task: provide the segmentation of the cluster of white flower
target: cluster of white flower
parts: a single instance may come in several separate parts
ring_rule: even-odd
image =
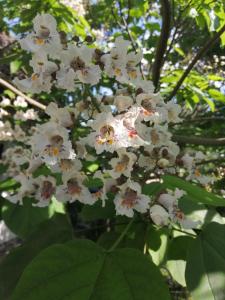
[[[36,199],[35,205],[42,207],[48,205],[53,195],[61,202],[73,202],[77,200],[84,204],[92,205],[97,201],[102,201],[104,207],[110,191],[115,194],[114,201],[117,214],[132,217],[135,211],[146,214],[149,210],[152,221],[159,225],[166,225],[170,222],[179,223],[183,226],[196,227],[196,222],[187,222],[183,213],[178,209],[177,199],[183,195],[179,190],[160,195],[157,205],[150,198],[142,193],[142,186],[152,173],[158,178],[163,171],[176,174],[177,160],[182,161],[192,179],[194,161],[200,157],[191,158],[188,154],[182,157],[178,145],[171,140],[171,134],[168,129],[168,124],[181,122],[179,115],[182,107],[172,101],[165,103],[160,94],[154,94],[152,82],[143,79],[140,63],[143,55],[130,50],[130,42],[120,37],[116,38],[114,47],[107,54],[86,45],[78,45],[74,43],[62,44],[56,28],[56,22],[54,18],[46,13],[38,16],[34,19],[34,31],[20,41],[21,47],[33,53],[30,65],[34,70],[31,78],[14,81],[21,90],[28,92],[37,93],[50,91],[53,84],[68,91],[73,91],[85,84],[94,85],[100,81],[102,74],[115,78],[121,84],[126,86],[122,89],[118,89],[115,96],[105,97],[89,95],[79,101],[73,106],[67,106],[60,109],[53,101],[49,104],[45,112],[50,118],[46,123],[38,124],[32,131],[32,135],[25,149],[18,147],[6,151],[4,155],[9,158],[8,163],[21,186],[17,194],[9,197],[9,201],[22,203],[24,197],[30,196]],[[43,164],[49,169],[51,176],[43,176],[33,177],[33,172]],[[93,161],[99,165],[99,170],[92,174],[84,168],[85,161]],[[99,179],[102,184],[99,188],[89,189],[87,182],[91,177]],[[25,115],[17,112],[16,119],[37,119],[36,115],[27,110]],[[6,123],[0,129],[1,136],[13,133],[5,127],[10,125]],[[82,129],[82,137],[74,137],[74,131]],[[55,173],[61,175],[61,184],[56,184]],[[28,163],[28,168],[19,172],[20,166]],[[18,99],[13,104],[24,107]]]
[[[157,203],[150,207],[150,215],[153,221],[156,225],[166,225],[176,223],[180,224],[183,228],[188,229],[194,228],[196,227],[201,223],[198,221],[194,221],[187,218],[186,218],[184,214],[178,206],[178,200],[184,196],[185,192],[176,188],[175,191],[168,190],[168,191],[169,192],[160,194],[160,195],[157,200]]]

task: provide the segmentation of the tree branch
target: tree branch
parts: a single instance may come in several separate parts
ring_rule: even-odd
[[[193,136],[191,137],[179,135],[173,135],[172,140],[179,143],[186,144],[200,145],[211,146],[221,146],[225,145],[225,138],[209,138]]]
[[[12,85],[6,81],[4,79],[0,78],[0,85],[1,85],[9,89],[16,94],[24,98],[28,103],[41,109],[44,110],[46,109],[46,106],[40,103],[26,95]]]
[[[203,55],[214,45],[223,33],[224,31],[225,33],[225,25],[210,39],[209,39],[205,45],[205,46],[198,51],[196,55],[191,62],[177,83],[175,87],[167,99],[167,100],[171,100],[176,94],[180,87],[183,83],[185,79],[191,71],[192,70],[194,66]]]
[[[219,157],[219,158],[207,160],[196,163],[196,165],[202,165],[212,163],[216,163],[214,164],[218,163],[225,162],[225,157]]]
[[[162,10],[162,27],[159,39],[156,50],[155,60],[153,65],[152,74],[153,82],[155,87],[155,91],[157,91],[160,77],[160,72],[163,65],[163,61],[164,55],[166,51],[168,39],[169,39],[170,31],[171,13],[170,4],[168,0],[161,0]]]

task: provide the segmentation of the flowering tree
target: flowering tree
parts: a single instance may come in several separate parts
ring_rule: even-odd
[[[85,8],[81,1],[71,8],[67,2],[49,1],[38,2],[26,1],[20,8],[9,8],[11,1],[5,1],[5,15],[4,26],[16,34],[15,41],[9,40],[3,45],[1,63],[6,69],[10,61],[10,73],[3,69],[0,81],[2,88],[0,135],[3,145],[1,164],[2,181],[0,185],[1,195],[1,217],[7,225],[21,240],[21,244],[2,260],[0,271],[0,294],[2,299],[74,299],[78,300],[95,299],[121,299],[125,300],[170,299],[169,289],[176,285],[189,293],[194,300],[207,299],[224,299],[225,261],[225,228],[223,214],[224,200],[224,150],[223,125],[210,128],[211,122],[224,121],[224,71],[211,61],[214,56],[207,53],[214,47],[218,53],[217,60],[221,59],[220,50],[225,44],[224,1],[192,1],[188,2],[163,0],[153,3],[146,1],[116,1],[108,0],[90,4]],[[193,37],[193,57],[187,50],[190,46],[190,28],[188,38],[184,33],[187,26],[195,28],[198,34],[204,32],[205,44],[200,46]],[[218,135],[214,137],[198,135],[205,130],[205,135]],[[17,9],[23,12],[20,17]]]

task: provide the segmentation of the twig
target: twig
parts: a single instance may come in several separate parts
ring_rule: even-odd
[[[220,157],[220,158],[208,160],[203,161],[195,163],[197,164],[195,165],[200,165],[212,163],[216,163],[219,162],[217,163],[225,162],[225,157]]]
[[[46,106],[40,103],[26,95],[16,88],[11,84],[4,80],[5,79],[0,78],[0,85],[4,86],[12,91],[16,94],[24,98],[28,103],[41,109],[44,110],[46,109]]]
[[[186,144],[202,145],[209,146],[221,146],[225,145],[225,138],[211,138],[199,137],[195,136],[191,137],[179,135],[173,135],[172,140],[179,143]]]
[[[188,122],[190,125],[190,122],[201,122],[216,121],[225,121],[225,117],[220,116],[217,116],[213,117],[198,117],[190,119],[186,119],[182,121],[184,122]]]
[[[225,33],[225,25],[210,39],[209,39],[205,46],[198,51],[196,55],[191,62],[177,83],[175,87],[171,93],[168,97],[167,100],[171,100],[176,94],[182,84],[195,65],[198,61],[217,41],[223,33],[224,31]]]
[[[153,66],[152,73],[152,77],[155,88],[155,91],[157,91],[160,77],[160,72],[163,65],[163,61],[164,55],[165,54],[170,33],[170,27],[171,15],[170,4],[168,0],[161,0],[162,10],[162,27],[159,39],[156,50],[155,60]]]
[[[136,53],[138,52],[137,49],[138,48],[133,38],[128,25],[127,21],[128,19],[126,20],[123,13],[122,8],[120,1],[118,1],[119,6],[119,10],[121,18],[123,22],[124,26],[122,25],[118,22],[118,24],[121,28],[126,30],[127,33],[132,46],[134,52]],[[145,79],[145,78],[141,65],[141,63],[139,63],[139,68],[143,79]]]

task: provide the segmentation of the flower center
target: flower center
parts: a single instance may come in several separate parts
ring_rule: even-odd
[[[137,192],[129,188],[127,188],[124,195],[122,202],[122,206],[125,206],[127,208],[133,208],[135,204],[137,204],[138,199]]]
[[[37,37],[34,39],[35,44],[40,45],[44,45],[45,44],[45,40],[41,38]]]
[[[180,220],[184,220],[184,213],[182,212],[178,209],[175,213],[176,218]]]
[[[37,75],[39,74],[33,73],[31,77],[32,82],[33,81],[37,80],[39,76]]]
[[[156,130],[153,129],[150,134],[151,136],[151,140],[153,144],[158,144],[160,140],[159,135]]]
[[[38,34],[39,38],[46,39],[48,39],[50,34],[50,30],[46,27],[42,25],[41,24]]]
[[[100,133],[97,137],[97,143],[102,144],[108,143],[109,144],[113,144],[115,137],[115,132],[113,127],[109,125],[106,125],[102,127],[101,126]]]
[[[71,160],[67,159],[61,159],[59,164],[60,168],[64,171],[70,170],[71,169],[73,164],[72,164]]]
[[[82,60],[78,57],[73,60],[72,61],[70,64],[71,68],[75,71],[82,70],[85,68],[85,64],[83,60]]]
[[[63,138],[59,135],[54,135],[56,136],[52,136],[50,140],[52,146],[61,146],[63,143]]]
[[[122,72],[120,68],[116,67],[114,70],[115,75],[117,76],[121,76],[122,74]]]
[[[48,200],[50,197],[51,199],[51,197],[55,191],[55,187],[53,185],[50,181],[45,181],[42,183],[41,196],[43,198],[45,199],[43,200]]]
[[[127,169],[127,167],[129,163],[129,157],[127,155],[123,155],[121,161],[119,162],[118,163],[115,168],[116,173],[117,172],[121,172]]]
[[[142,113],[145,115],[152,115],[155,111],[153,110],[151,102],[150,103],[149,99],[144,99],[141,103],[142,109],[143,107]]]
[[[68,193],[71,195],[77,195],[77,194],[79,195],[80,194],[82,189],[79,185],[76,179],[77,178],[73,178],[67,181],[67,185]]]

